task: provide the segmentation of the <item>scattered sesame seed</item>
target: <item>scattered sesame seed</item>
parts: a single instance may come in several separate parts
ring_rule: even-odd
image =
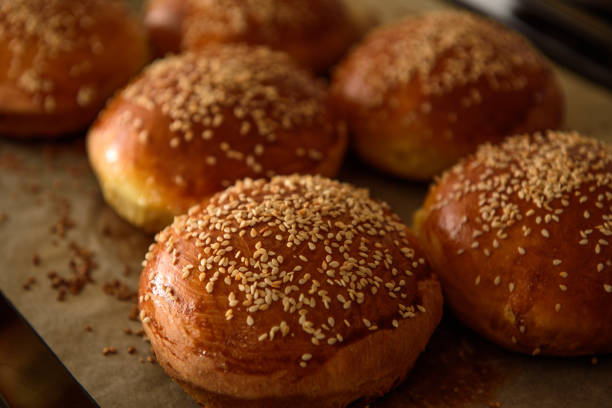
[[[612,193],[608,192],[612,179],[612,146],[595,139],[584,137],[576,132],[550,132],[510,137],[499,145],[487,144],[481,146],[475,154],[443,175],[431,190],[433,201],[428,202],[428,213],[435,218],[447,208],[459,208],[467,202],[474,202],[478,205],[465,207],[465,214],[454,214],[457,220],[451,228],[467,229],[458,221],[467,218],[474,220],[466,237],[467,243],[475,246],[473,239],[477,237],[482,246],[489,241],[495,249],[512,244],[507,250],[515,250],[521,255],[526,255],[526,245],[540,244],[547,238],[559,239],[562,244],[561,248],[546,252],[536,251],[529,257],[540,257],[559,269],[551,271],[551,279],[558,273],[559,278],[550,280],[560,291],[552,303],[556,312],[569,307],[561,298],[568,289],[569,273],[578,273],[567,268],[577,268],[572,261],[569,265],[561,252],[575,248],[574,258],[586,260],[585,269],[577,272],[584,274],[587,281],[595,280],[594,272],[603,273],[596,279],[608,294],[612,291],[612,285],[608,278],[609,243],[612,232],[612,207],[606,201],[612,201]],[[520,282],[510,282],[508,288],[511,293]],[[495,285],[502,282],[498,275],[493,281]],[[473,250],[474,259],[483,254]],[[578,216],[579,226],[573,221]],[[457,251],[458,245],[450,250]],[[480,276],[474,282],[478,285]],[[514,237],[506,241],[504,237]]]
[[[342,126],[326,126],[330,120],[327,110],[325,86],[307,71],[298,66],[284,53],[261,47],[235,44],[207,49],[196,53],[188,52],[158,60],[145,69],[144,73],[121,92],[123,98],[148,111],[159,108],[168,121],[168,144],[175,149],[198,142],[205,147],[206,156],[202,158],[208,166],[214,167],[223,160],[232,159],[240,174],[255,175],[272,175],[276,173],[275,160],[268,160],[270,156],[276,155],[280,147],[286,148],[285,139],[293,136],[294,131],[305,127],[321,129],[321,140],[315,148],[304,149],[303,160],[318,161],[325,157],[325,153],[343,134]],[[236,143],[227,140],[217,140],[213,143],[218,128],[230,120],[238,123],[235,131],[246,142]],[[225,187],[233,183],[234,179],[224,179],[220,184]],[[193,180],[184,180],[187,185]]]
[[[404,224],[386,205],[371,199],[367,191],[317,176],[274,176],[271,181],[245,179],[224,191],[213,196],[203,205],[194,207],[185,215],[177,217],[173,226],[156,235],[156,243],[149,251],[150,266],[156,264],[157,257],[187,259],[178,254],[176,243],[179,239],[198,249],[194,266],[177,265],[177,275],[198,270],[198,282],[190,282],[226,299],[225,318],[239,324],[236,318],[257,329],[244,332],[260,341],[277,341],[283,337],[302,335],[315,346],[335,346],[367,331],[399,327],[399,320],[413,318],[419,313],[428,313],[424,306],[416,303],[413,283],[429,271],[425,259],[416,250]],[[368,310],[375,304],[393,305],[396,312],[387,323],[381,323],[377,314],[366,317],[355,311]],[[285,314],[281,323],[260,319],[254,326],[256,314],[276,306]],[[150,293],[167,290],[162,280],[149,278]],[[328,314],[319,313],[339,307],[348,312],[338,322]],[[282,250],[296,255],[284,257],[278,254]],[[252,237],[246,240],[240,231]],[[186,295],[185,304],[191,302]]]
[[[423,94],[437,96],[449,93],[457,88],[471,90],[460,102],[463,109],[486,102],[486,95],[469,86],[479,81],[485,81],[492,90],[519,90],[529,85],[526,78],[516,78],[516,70],[527,68],[541,70],[545,63],[536,52],[522,52],[520,57],[511,51],[517,47],[531,49],[521,36],[477,16],[463,12],[450,11],[426,14],[417,18],[408,18],[376,30],[352,53],[346,64],[348,70],[353,66],[359,67],[360,77],[369,79],[365,86],[370,96],[367,101],[369,105],[375,107],[383,103],[388,92],[414,80]],[[432,107],[430,103],[421,103],[412,114],[422,116],[430,114]],[[380,49],[382,44],[385,50],[374,62],[369,59],[371,53]],[[457,120],[457,113],[448,116],[450,124]],[[439,62],[443,55],[444,63]]]

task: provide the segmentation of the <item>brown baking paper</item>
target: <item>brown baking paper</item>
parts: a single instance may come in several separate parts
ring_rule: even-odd
[[[104,292],[104,284],[117,279],[129,290],[136,290],[141,260],[152,238],[122,221],[105,203],[87,162],[82,138],[55,143],[0,141],[0,288],[18,308],[74,375],[102,407],[195,407],[194,403],[165,374],[157,364],[148,362],[149,344],[139,336],[124,334],[124,329],[139,330],[140,324],[127,318],[134,304],[131,300],[122,301]],[[612,358],[600,356],[595,365],[591,357],[564,359],[521,356],[503,351],[467,331],[447,315],[412,374],[397,390],[371,404],[372,407],[496,407],[584,407],[612,407]],[[566,129],[574,129],[612,142],[612,93],[563,70],[558,70],[567,99]],[[350,158],[341,172],[342,179],[371,189],[373,196],[386,201],[408,222],[426,193],[427,185],[387,178]],[[371,9],[384,21],[412,12],[446,6],[438,1],[352,0],[350,4],[360,11]],[[63,301],[57,301],[59,290],[51,288],[50,272],[65,277],[73,276],[73,270],[91,277],[94,282],[88,282],[77,296],[67,292]],[[104,356],[103,349],[114,347],[118,353]],[[132,345],[136,350],[132,355],[127,352]]]

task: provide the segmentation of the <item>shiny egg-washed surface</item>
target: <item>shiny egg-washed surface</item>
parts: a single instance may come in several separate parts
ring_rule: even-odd
[[[150,346],[140,338],[124,333],[123,329],[139,330],[140,324],[127,319],[133,303],[119,301],[105,294],[101,288],[108,280],[119,279],[132,289],[136,289],[141,262],[152,237],[126,224],[105,204],[87,161],[82,141],[74,139],[56,144],[0,142],[0,238],[3,242],[0,264],[0,287],[102,407],[195,407],[194,403],[168,377],[158,365],[146,362]],[[485,408],[499,401],[501,407],[519,408],[536,406],[546,408],[568,406],[580,408],[612,406],[612,358],[604,356],[571,359],[535,358],[505,352],[464,329],[447,313],[427,349],[406,381],[388,395],[370,404],[372,408],[413,408],[434,407]],[[612,93],[559,69],[560,78],[568,103],[565,127],[612,142]],[[373,197],[385,200],[407,223],[421,204],[427,189],[425,184],[409,183],[382,176],[349,158],[340,176],[342,180],[371,189]],[[46,275],[51,271],[67,276],[70,272],[70,241],[93,250],[98,268],[91,273],[96,283],[89,286],[78,296],[69,295],[59,303]],[[350,0],[355,9],[371,8],[384,21],[398,18],[408,13],[449,6],[445,2],[428,0]],[[119,353],[103,357],[103,348],[115,346]],[[27,291],[22,288],[30,276],[38,281]],[[35,252],[40,258],[40,265],[34,265],[31,258]],[[62,238],[57,227],[70,224]],[[132,356],[127,351],[131,345],[137,350]],[[89,324],[94,331],[86,333],[84,325]],[[132,271],[124,276],[125,265]]]

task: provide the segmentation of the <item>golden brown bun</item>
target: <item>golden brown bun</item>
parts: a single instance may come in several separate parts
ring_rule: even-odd
[[[576,134],[550,132],[545,135],[511,137],[499,147],[487,145],[446,173],[428,194],[424,207],[416,214],[415,224],[429,259],[441,278],[447,303],[459,318],[476,331],[505,348],[526,353],[564,356],[612,352],[612,251],[609,245],[612,240],[612,146]]]
[[[148,44],[144,30],[135,17],[130,14],[122,2],[113,0],[11,0],[0,3],[0,135],[19,137],[55,136],[84,129],[95,117],[109,96],[142,68],[148,60]]]
[[[246,179],[175,219],[174,223],[158,234],[146,257],[139,287],[139,306],[144,327],[161,365],[198,403],[206,407],[297,407],[340,408],[359,398],[371,398],[381,395],[403,380],[441,319],[442,299],[439,283],[422,256],[413,236],[388,206],[372,200],[367,192],[320,176],[275,176],[270,182]]]
[[[387,172],[410,179],[428,180],[453,164],[461,157],[474,151],[479,144],[488,141],[496,143],[511,134],[557,128],[563,117],[563,97],[550,65],[521,36],[491,21],[462,12],[444,11],[408,18],[375,31],[342,62],[335,73],[331,91],[334,99],[347,118],[355,151],[365,161]]]
[[[92,127],[88,136],[88,151],[91,164],[99,178],[106,200],[127,220],[152,232],[156,232],[171,223],[174,215],[185,213],[189,207],[245,177],[269,177],[277,174],[318,173],[332,177],[336,174],[343,158],[347,141],[344,123],[335,119],[327,107],[325,86],[294,63],[283,53],[261,47],[253,48],[241,45],[224,45],[161,60],[153,64],[114,99]]]
[[[184,50],[198,50],[212,44],[241,42],[251,44],[264,45],[287,52],[302,65],[316,71],[325,70],[340,58],[359,34],[359,30],[346,7],[340,0],[149,0],[144,18],[153,42],[159,54],[174,53]]]

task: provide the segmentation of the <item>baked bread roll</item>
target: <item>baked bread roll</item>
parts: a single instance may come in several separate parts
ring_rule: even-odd
[[[415,223],[428,257],[443,283],[447,304],[466,325],[505,348],[523,353],[568,356],[612,352],[612,251],[609,244],[612,240],[612,146],[574,133],[550,133],[511,137],[498,148],[487,144],[449,171],[431,188],[423,208],[416,214]]]
[[[389,173],[410,179],[427,180],[438,174],[484,142],[500,142],[504,137],[512,134],[557,128],[561,122],[563,110],[563,98],[553,71],[547,61],[521,36],[494,22],[464,12],[442,11],[405,19],[375,31],[344,60],[335,72],[332,88],[333,98],[347,117],[355,152],[365,161]]]
[[[175,53],[184,50],[198,50],[212,44],[241,42],[256,45],[263,45],[286,52],[302,65],[316,71],[325,70],[339,59],[360,33],[349,12],[341,0],[150,0],[146,8],[145,21],[155,47],[159,54]]]
[[[148,68],[113,100],[95,123],[88,135],[88,152],[92,166],[99,179],[106,200],[128,221],[154,233],[172,222],[173,215],[185,213],[189,207],[245,177],[270,177],[276,174],[313,173],[334,176],[340,166],[346,147],[346,133],[344,123],[336,119],[327,106],[324,84],[295,64],[284,53],[240,45],[226,45],[206,49],[200,53],[189,53],[160,60]]]
[[[246,407],[297,407],[340,408],[359,398],[369,399],[381,395],[400,383],[425,347],[442,314],[442,299],[440,287],[409,230],[387,206],[371,199],[367,191],[317,176],[276,176],[270,181],[245,179],[175,219],[174,223],[158,234],[145,259],[139,286],[140,317],[160,364],[172,378],[201,405],[209,408]]]
[[[148,60],[148,44],[144,29],[135,17],[130,14],[122,2],[114,0],[12,0],[0,2],[0,135],[18,137],[32,137],[55,136],[84,129],[95,117],[109,96],[140,70]]]

